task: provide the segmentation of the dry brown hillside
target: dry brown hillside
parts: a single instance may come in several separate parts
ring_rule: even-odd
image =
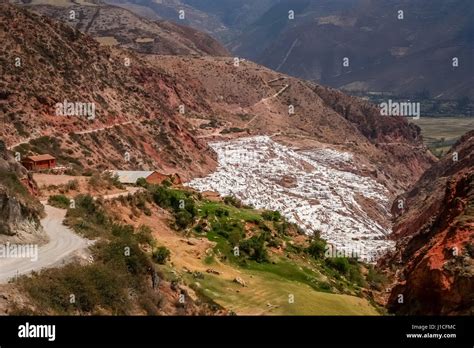
[[[186,87],[180,84],[175,78],[152,66],[133,53],[101,46],[90,37],[56,21],[7,4],[1,4],[0,19],[0,37],[3,45],[1,63],[0,107],[2,111],[2,125],[0,135],[9,146],[31,141],[17,149],[24,153],[51,153],[59,158],[61,164],[75,164],[80,167],[153,168],[179,172],[186,177],[192,174],[203,174],[215,165],[214,156],[208,149],[205,143],[193,137],[178,113],[179,105],[187,103]],[[89,103],[95,106],[95,116],[92,120],[88,115],[57,116],[56,105],[65,101],[75,103]]]
[[[82,32],[90,35],[104,45],[117,46],[133,50],[137,52],[170,55],[206,55],[225,56],[229,53],[221,44],[210,36],[191,28],[167,21],[151,21],[137,15],[123,8],[106,4],[101,1],[84,1],[80,3],[67,0],[54,2],[37,0],[33,2],[20,1],[15,2],[23,5],[27,8],[61,21]]]
[[[208,102],[211,107],[203,107],[200,103],[191,107],[186,116],[195,128],[195,132],[201,138],[209,140],[256,134],[264,134],[273,135],[276,140],[301,148],[328,146],[357,155],[360,170],[382,182],[394,192],[399,192],[414,182],[435,160],[422,144],[419,128],[400,117],[385,117],[371,104],[360,99],[348,96],[338,91],[280,74],[248,61],[242,61],[236,66],[233,58],[148,56],[148,60],[155,66],[165,71],[187,86],[188,90]],[[295,108],[293,115],[289,112],[291,107]]]
[[[22,146],[24,152],[43,150],[56,153],[63,162],[78,162],[85,167],[154,168],[179,172],[187,178],[204,174],[215,165],[213,154],[206,148],[206,143],[216,138],[268,134],[277,140],[299,148],[327,146],[356,154],[358,172],[375,177],[395,194],[414,183],[433,160],[422,143],[419,129],[402,118],[380,116],[378,110],[365,101],[347,96],[337,91],[283,75],[247,61],[236,62],[233,57],[210,57],[138,55],[112,47],[101,47],[92,39],[69,27],[4,4],[2,36],[6,48],[4,61],[6,81],[2,87],[2,107],[6,114],[3,135],[10,146],[33,137],[29,145]],[[96,118],[92,121],[74,117],[56,117],[53,106],[65,99],[69,101],[94,102],[96,106]],[[21,68],[15,66],[15,58],[22,58]],[[128,152],[131,158],[128,162],[123,157]],[[39,138],[47,134],[54,139]],[[38,28],[31,32],[27,27]]]

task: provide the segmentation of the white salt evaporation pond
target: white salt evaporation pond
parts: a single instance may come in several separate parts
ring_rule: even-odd
[[[344,153],[329,149],[318,149],[300,152],[275,142],[269,136],[259,136],[209,144],[218,154],[219,166],[215,172],[204,178],[196,178],[187,185],[199,191],[213,191],[225,196],[231,195],[258,209],[278,210],[291,222],[297,223],[308,234],[318,231],[337,250],[347,254],[356,253],[368,262],[373,261],[381,254],[394,247],[394,243],[386,238],[391,231],[389,227],[384,227],[364,209],[368,204],[388,220],[390,216],[388,192],[384,187],[371,178],[338,169],[342,167],[347,168],[352,166],[352,154]]]

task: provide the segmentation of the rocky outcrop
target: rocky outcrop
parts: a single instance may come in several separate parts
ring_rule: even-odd
[[[464,136],[443,159],[426,172],[412,189],[395,201],[392,212],[396,217],[392,236],[397,242],[397,252],[381,261],[380,265],[395,272],[395,284],[388,300],[389,311],[399,314],[464,315],[474,315],[474,130]]]
[[[46,240],[40,225],[39,220],[42,210],[41,204],[31,195],[30,191],[35,189],[36,185],[24,167],[17,163],[7,151],[5,148],[4,142],[0,140],[0,243],[10,242],[13,243],[35,243],[42,242]]]

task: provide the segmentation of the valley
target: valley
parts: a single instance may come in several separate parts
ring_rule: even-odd
[[[420,127],[425,143],[430,149],[435,154],[439,157],[447,153],[460,137],[465,134],[466,130],[474,129],[474,119],[471,117],[422,117],[418,120],[411,121]]]
[[[308,70],[312,81],[294,77],[295,57],[316,56],[312,48],[307,53],[299,40],[291,40],[288,49],[280,50],[278,42],[265,47],[242,26],[236,29],[219,20],[221,6],[214,8],[188,0],[171,0],[152,4],[153,11],[165,11],[158,17],[147,9],[147,1],[92,1],[35,1],[0,3],[0,37],[2,44],[0,94],[0,241],[43,245],[41,264],[22,268],[22,275],[15,276],[9,260],[1,260],[0,313],[18,315],[401,315],[472,314],[472,249],[473,225],[472,194],[473,150],[472,123],[469,118],[411,119],[381,115],[379,108],[369,101],[314,82],[320,80],[339,87],[347,87],[349,72],[330,78],[339,68]],[[324,16],[307,26],[322,34],[334,26],[343,32],[361,22],[332,16],[333,6],[325,2]],[[55,105],[67,100],[91,104],[95,113],[93,118],[57,116]],[[247,59],[232,57],[228,50],[249,50],[251,45],[263,52],[280,52],[266,55],[278,72]],[[202,23],[208,34],[168,21],[176,7],[185,4],[190,23]],[[216,30],[232,44],[226,48],[211,36]],[[263,0],[253,20],[266,13],[271,3]],[[274,17],[289,4],[284,0],[269,12]],[[281,31],[285,38],[299,32],[298,25]],[[205,11],[214,12],[213,20],[203,24]],[[244,13],[250,3],[245,0],[235,13]],[[407,90],[415,91],[421,86],[413,80]],[[304,1],[298,1],[299,8],[315,9]],[[74,21],[67,16],[70,10],[79,15]],[[314,38],[309,34],[301,37],[302,43]],[[266,19],[254,25],[267,28]],[[405,296],[406,302],[397,302],[399,294]],[[405,49],[393,50],[402,58]],[[395,72],[405,61],[397,61]]]
[[[279,144],[267,137],[242,138],[228,142],[210,143],[211,147],[218,153],[218,170],[205,178],[192,180],[188,185],[200,191],[213,191],[225,196],[235,196],[245,203],[256,208],[279,211],[291,222],[296,223],[309,234],[318,233],[338,250],[350,254],[356,250],[362,260],[371,261],[394,245],[386,239],[391,230],[389,207],[390,203],[388,191],[374,180],[357,174],[357,169],[351,154],[324,148],[313,150],[297,151]]]

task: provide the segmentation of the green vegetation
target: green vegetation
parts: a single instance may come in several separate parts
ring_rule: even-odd
[[[312,240],[310,244],[306,250],[306,252],[314,258],[319,259],[323,258],[326,250],[326,242],[323,240],[318,238],[313,240]]]
[[[54,196],[50,196],[48,200],[48,204],[54,207],[65,209],[69,208],[71,202],[69,198],[63,195],[52,195]]]
[[[347,275],[349,272],[350,267],[348,259],[343,257],[336,257],[334,258],[329,258],[325,259],[328,266],[336,270],[343,275]]]
[[[460,137],[468,131],[474,129],[474,117],[422,117],[418,120],[410,120],[420,127],[424,142],[435,156],[441,157],[447,153]]]
[[[32,140],[28,143],[19,145],[15,149],[15,151],[18,151],[23,158],[32,154],[49,154],[57,158],[58,162],[63,163],[67,163],[76,165],[77,167],[81,167],[81,163],[76,159],[68,155],[65,150],[61,147],[61,143],[59,139],[54,137],[48,136],[43,136]]]
[[[69,209],[66,215],[65,224],[74,229],[77,233],[81,234],[90,239],[96,238],[105,234],[109,235],[110,230],[109,229],[111,223],[110,219],[106,216],[104,209],[89,195],[79,195],[75,197],[75,209]]]
[[[65,189],[67,193],[68,192],[72,190],[77,190],[79,187],[79,183],[77,179],[76,179],[68,181],[65,185]]]
[[[224,134],[238,133],[245,132],[249,129],[244,129],[236,127],[230,127],[232,128],[228,128],[221,131],[220,134],[226,135]]]
[[[22,184],[15,173],[14,172],[3,169],[0,168],[0,185],[6,188],[11,193],[9,194],[25,197],[29,197],[29,194],[27,190]]]
[[[120,182],[117,176],[112,176],[111,173],[107,172],[101,173],[96,172],[92,172],[91,174],[90,172],[90,177],[88,183],[91,188],[95,190],[99,190],[105,188],[110,190],[111,189],[115,187],[116,188],[123,189],[124,187]]]
[[[281,214],[277,211],[266,211],[261,214],[262,218],[268,221],[275,221],[277,222],[281,220]]]
[[[141,249],[140,244],[147,244],[152,247],[150,232],[149,228],[143,226],[136,230],[131,226],[114,223],[106,214],[100,202],[94,201],[92,196],[76,196],[76,209],[69,209],[67,215],[67,223],[77,232],[88,237],[100,237],[98,241],[91,249],[94,263],[86,266],[71,264],[59,269],[51,269],[32,276],[20,278],[19,283],[28,293],[38,307],[37,312],[41,313],[68,314],[101,314],[106,313],[122,315],[129,314],[133,307],[129,294],[131,292],[135,293],[138,300],[138,305],[150,314],[156,314],[158,310],[156,306],[157,300],[156,295],[145,285],[149,270],[153,267],[150,257]]]
[[[166,247],[162,246],[159,246],[153,253],[153,260],[159,264],[166,264],[167,261],[170,257],[170,252]]]
[[[167,263],[172,251],[163,246],[157,246],[147,225],[136,228],[118,223],[107,214],[102,202],[87,195],[80,195],[75,198],[76,209],[69,209],[65,222],[81,235],[99,240],[92,249],[94,264],[86,266],[70,265],[61,269],[45,271],[30,278],[22,277],[20,283],[39,306],[39,312],[44,313],[48,311],[60,314],[84,313],[97,314],[103,312],[126,315],[132,307],[128,292],[136,293],[140,306],[150,313],[155,313],[159,302],[145,284],[151,268],[170,273],[170,278],[183,280],[200,295],[239,313],[304,314],[377,314],[375,307],[362,296],[362,289],[367,286],[382,287],[384,280],[375,270],[352,259],[324,257],[326,242],[317,236],[296,244],[294,237],[302,232],[277,212],[256,210],[243,206],[239,200],[231,197],[219,202],[203,199],[201,195],[164,185],[145,185],[147,191],[119,199],[133,210],[147,212],[150,204],[155,204],[169,211],[174,218],[173,225],[179,233],[195,234],[215,243],[200,262],[222,271],[222,267],[234,270],[249,284],[248,288],[231,280],[222,274],[210,272],[197,276],[195,272],[176,273],[174,266]],[[68,295],[82,292],[89,299],[76,298],[76,303],[70,303]],[[295,303],[288,303],[289,294],[294,295]]]
[[[155,202],[175,213],[176,227],[180,230],[191,228],[197,234],[205,233],[209,240],[215,242],[214,254],[206,257],[207,263],[214,262],[214,255],[218,256],[220,260],[244,269],[271,273],[279,276],[284,279],[290,279],[304,283],[319,291],[336,291],[354,294],[368,284],[362,273],[363,266],[357,260],[340,257],[336,258],[325,258],[326,242],[317,235],[313,236],[305,247],[290,242],[294,236],[302,233],[294,224],[289,224],[279,212],[271,211],[259,211],[246,207],[238,200],[233,197],[225,197],[223,202],[208,201],[190,193],[162,186],[147,186],[154,197]],[[275,257],[270,248],[281,248],[286,243],[286,257]],[[181,208],[177,209],[180,201]],[[179,222],[184,219],[184,223]]]
[[[390,93],[370,93],[368,94],[364,92],[360,93],[354,92],[350,94],[366,97],[375,105],[385,102],[389,99],[395,102],[405,102],[409,101],[414,102],[419,102],[422,111],[421,120],[426,116],[437,118],[452,118],[471,117],[474,106],[474,101],[466,96],[461,96],[456,99],[444,100],[433,98],[427,90],[422,90],[415,94],[407,95],[405,96],[401,95],[397,96]]]

